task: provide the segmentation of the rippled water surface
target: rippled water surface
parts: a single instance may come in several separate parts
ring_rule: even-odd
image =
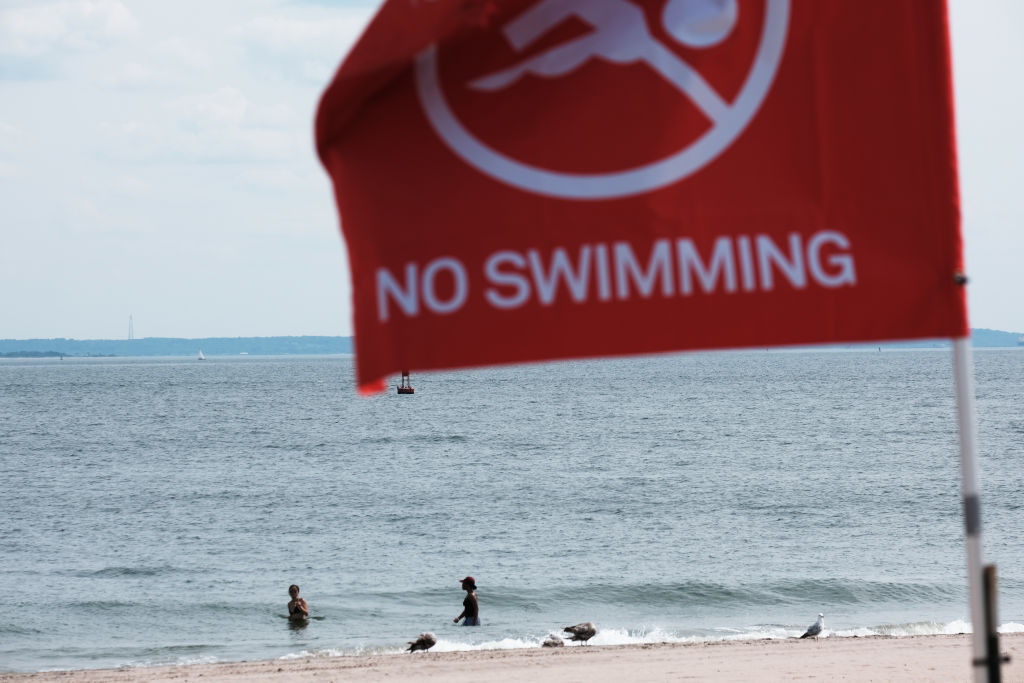
[[[566,363],[415,376],[416,395],[359,398],[353,389],[351,358],[87,359],[0,361],[0,577],[8,607],[0,613],[0,671],[265,658],[308,652],[395,651],[422,630],[436,631],[442,648],[530,646],[567,623],[597,621],[599,642],[797,636],[820,610],[835,635],[959,631],[966,617],[957,448],[949,351],[784,351],[677,355],[613,361]],[[1001,623],[1024,622],[1024,351],[994,350],[976,352],[986,554],[1000,565]],[[461,609],[460,577],[476,576],[484,627],[467,630],[451,623]],[[288,584],[299,583],[316,619],[296,630],[284,618]]]

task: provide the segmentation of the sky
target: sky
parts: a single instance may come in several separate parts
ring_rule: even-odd
[[[375,11],[377,2],[304,2],[293,0],[0,0],[0,338],[125,338],[131,314],[136,337],[352,335],[348,265],[330,185],[313,149],[312,122],[319,95]],[[972,326],[1024,332],[1024,89],[1024,3],[1014,0],[950,1],[963,217]]]

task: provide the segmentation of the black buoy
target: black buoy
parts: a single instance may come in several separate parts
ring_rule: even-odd
[[[414,389],[411,385],[409,375],[409,371],[405,370],[402,374],[401,382],[397,389],[397,394],[414,394]]]

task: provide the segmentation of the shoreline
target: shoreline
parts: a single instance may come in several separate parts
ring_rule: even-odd
[[[971,635],[831,637],[815,642],[793,638],[775,640],[594,646],[583,647],[461,651],[399,655],[356,655],[112,669],[95,669],[26,673],[0,673],[0,683],[21,683],[51,681],[94,683],[101,681],[199,681],[217,683],[270,680],[288,683],[342,679],[346,681],[391,681],[440,680],[469,683],[484,680],[520,681],[527,683],[575,680],[598,681],[644,680],[780,681],[807,680],[948,682],[970,680]],[[1004,681],[1024,680],[1024,634],[1003,634],[1000,639],[1001,650],[1012,658],[1003,668]]]

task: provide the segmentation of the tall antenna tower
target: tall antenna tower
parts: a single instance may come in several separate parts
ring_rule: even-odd
[[[128,324],[128,340],[134,340],[134,334],[133,317],[130,313]]]

